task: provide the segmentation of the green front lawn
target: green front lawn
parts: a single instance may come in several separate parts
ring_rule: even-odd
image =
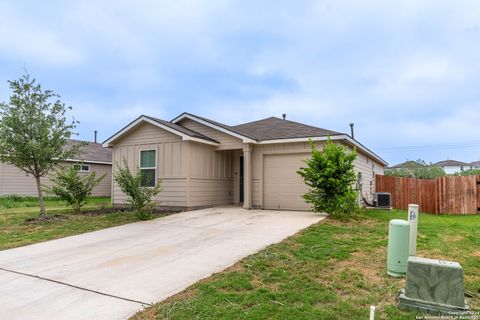
[[[89,198],[85,211],[99,211],[91,214],[73,214],[71,209],[67,208],[64,202],[57,199],[51,198],[46,200],[47,213],[51,215],[61,215],[58,219],[32,223],[25,223],[26,219],[38,217],[39,212],[38,201],[34,198],[27,198],[17,199],[8,197],[0,198],[0,250],[21,246],[44,241],[92,231],[114,226],[133,222],[138,220],[134,214],[129,212],[116,212],[110,213],[102,212],[102,210],[111,208],[110,202],[110,198]]]
[[[389,211],[365,210],[357,221],[339,222],[327,219],[278,244],[273,245],[243,260],[226,270],[195,284],[186,290],[135,315],[132,319],[360,319],[368,319],[370,304],[377,307],[376,319],[414,319],[414,314],[401,311],[396,306],[397,293],[404,284],[404,280],[386,276],[386,250],[389,219],[406,217],[406,211]],[[470,294],[469,303],[475,309],[480,308],[480,216],[438,216],[421,214],[419,221],[418,256],[459,261],[464,268],[466,291]]]

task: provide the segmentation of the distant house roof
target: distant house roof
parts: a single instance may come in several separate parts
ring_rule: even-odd
[[[398,165],[391,166],[385,169],[395,169],[412,168],[421,167],[424,165],[422,164],[412,160],[410,160],[405,162],[397,164]]]
[[[464,162],[453,160],[444,160],[433,164],[433,166],[441,167],[450,166],[468,166],[469,164]]]
[[[470,165],[475,166],[480,166],[480,161],[473,161],[475,162],[471,162]]]
[[[94,162],[101,163],[112,163],[112,150],[104,147],[99,143],[71,139],[67,141],[67,146],[71,145],[80,144],[84,144],[80,149],[80,154],[74,159],[67,159],[70,161],[78,161],[96,163]]]

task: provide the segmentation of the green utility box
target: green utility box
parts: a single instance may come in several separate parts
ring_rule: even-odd
[[[408,221],[397,219],[392,219],[389,224],[388,252],[387,253],[387,274],[396,277],[400,277],[405,276],[407,269],[407,262],[409,255],[410,228],[410,224]]]

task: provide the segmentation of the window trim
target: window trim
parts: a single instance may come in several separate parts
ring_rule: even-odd
[[[75,170],[75,166],[80,166],[80,167],[77,171],[80,173],[87,173],[91,172],[91,166],[88,164],[75,163],[72,165]],[[88,170],[83,170],[84,165],[85,166],[88,167]]]
[[[146,170],[154,170],[154,186],[143,186],[141,187],[153,188],[157,186],[157,149],[140,149],[139,152],[139,163],[138,168],[140,171],[140,172],[145,169]],[[155,166],[153,167],[142,167],[141,164],[141,153],[145,151],[154,151],[155,153]]]

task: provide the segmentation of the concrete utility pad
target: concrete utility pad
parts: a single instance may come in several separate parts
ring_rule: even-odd
[[[239,260],[271,244],[275,243],[324,218],[313,213],[303,212],[258,210],[246,210],[235,207],[219,207],[181,213],[150,221],[135,223],[4,251],[0,251],[0,300],[2,304],[2,318],[9,319],[126,319],[142,308],[143,304],[158,302],[182,290],[199,280],[224,269]]]

